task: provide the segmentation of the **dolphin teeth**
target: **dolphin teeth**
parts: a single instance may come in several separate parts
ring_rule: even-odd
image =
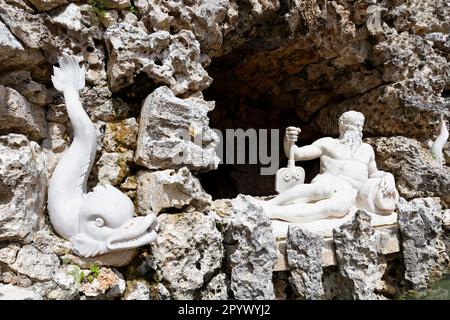
[[[111,245],[115,246],[120,245],[128,245],[132,244],[132,243],[137,241],[144,237],[147,234],[143,234],[139,236],[131,239],[125,240],[119,240],[113,241],[112,240]]]

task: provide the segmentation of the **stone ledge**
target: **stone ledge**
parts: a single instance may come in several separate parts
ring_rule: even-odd
[[[399,232],[397,222],[397,214],[395,213],[388,216],[381,216],[370,214],[372,217],[372,225],[375,230],[375,235],[377,239],[377,253],[383,255],[399,252],[400,250]],[[292,225],[300,225],[307,230],[319,234],[323,237],[322,256],[322,267],[337,265],[332,234],[332,230],[344,223],[351,220],[357,210],[353,210],[346,217],[339,219],[333,219],[301,224],[290,224]],[[287,260],[286,249],[286,240],[287,230],[289,223],[281,221],[272,221],[272,225],[276,242],[278,259],[274,267],[274,271],[286,271],[290,270]]]

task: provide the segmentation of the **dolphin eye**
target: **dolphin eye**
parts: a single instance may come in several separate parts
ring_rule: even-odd
[[[104,225],[104,220],[101,218],[96,218],[95,223],[96,226],[99,227],[103,227]]]

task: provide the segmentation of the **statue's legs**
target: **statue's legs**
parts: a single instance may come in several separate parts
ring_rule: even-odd
[[[309,222],[321,219],[334,217],[337,218],[345,216],[347,214],[354,204],[354,200],[356,196],[356,189],[354,193],[337,194],[328,199],[320,200],[314,203],[298,203],[289,205],[281,206],[269,204],[267,203],[262,205],[266,213],[273,219],[280,219],[289,222],[302,223]]]
[[[309,222],[321,219],[333,217],[342,217],[346,215],[355,203],[357,194],[357,190],[352,187],[350,183],[340,177],[324,175],[312,181],[315,183],[298,185],[290,189],[283,192],[272,200],[260,202],[265,211],[271,218],[298,223]],[[304,202],[295,202],[300,199]]]
[[[300,184],[293,187],[289,189],[284,191],[275,197],[265,202],[268,204],[281,206],[282,205],[290,203],[298,199],[302,199],[302,202],[307,202],[320,200],[325,199],[332,197],[337,190],[333,184],[318,183],[316,184]]]

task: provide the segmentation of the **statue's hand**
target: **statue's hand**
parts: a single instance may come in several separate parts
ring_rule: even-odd
[[[61,58],[59,60],[59,68],[53,66],[54,74],[51,78],[54,86],[58,91],[63,92],[70,89],[81,90],[85,85],[85,71],[84,67],[80,68],[79,64],[75,57],[63,53]]]
[[[394,177],[390,174],[385,174],[381,180],[380,185],[382,191],[385,195],[387,194],[391,194],[395,193],[396,189]]]
[[[298,137],[298,135],[301,131],[301,128],[291,126],[286,129],[285,138],[288,142],[293,143],[294,143],[297,141]]]

